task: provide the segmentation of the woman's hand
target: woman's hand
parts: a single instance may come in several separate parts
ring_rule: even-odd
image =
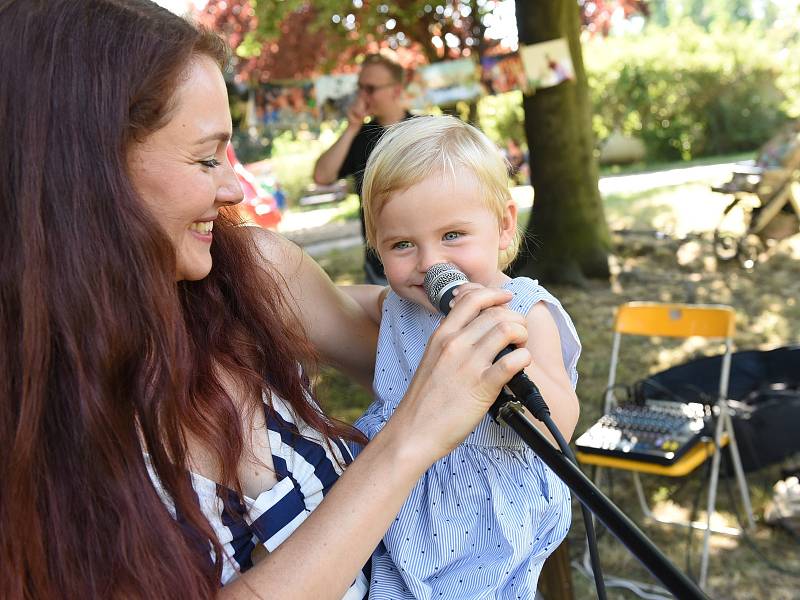
[[[565,439],[570,439],[577,424],[580,412],[578,399],[564,365],[561,340],[558,328],[545,302],[537,302],[529,311],[525,318],[529,335],[527,348],[531,356],[531,362],[525,370],[529,378],[536,383],[551,412],[551,416]],[[459,286],[454,291],[451,306],[455,306],[469,290],[484,287],[476,283],[470,282]],[[558,446],[551,433],[543,423],[529,414],[529,419],[553,445]]]
[[[493,358],[508,344],[525,344],[527,333],[524,317],[502,306],[511,299],[511,293],[495,288],[479,288],[462,292],[456,305],[432,337],[415,376],[404,398],[387,424],[348,467],[320,505],[292,535],[263,561],[221,590],[220,598],[253,598],[256,590],[268,590],[271,597],[292,600],[316,599],[333,600],[341,598],[399,511],[408,494],[428,467],[462,441],[484,416],[507,380],[530,362],[527,349],[517,349],[492,365]],[[314,566],[311,570],[297,568],[301,564]]]
[[[418,462],[420,471],[424,471],[432,462],[445,455],[463,440],[484,416],[506,382],[530,363],[530,353],[524,346],[527,340],[527,329],[524,317],[504,306],[513,295],[502,289],[471,286],[460,290],[458,301],[431,338],[420,365],[404,398],[380,435],[398,435],[410,452],[406,459]],[[493,363],[494,357],[508,345],[523,346]]]

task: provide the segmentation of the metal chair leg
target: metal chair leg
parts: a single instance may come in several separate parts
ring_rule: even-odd
[[[653,513],[648,504],[638,472],[632,471],[632,477],[639,501],[641,509],[645,517],[651,519],[658,520]]]
[[[721,443],[723,430],[725,426],[725,421],[724,414],[720,414],[715,427],[715,451],[712,457],[712,465],[709,485],[707,511],[707,525],[704,533],[699,582],[700,588],[706,588],[711,530],[711,521],[715,507],[716,497],[721,456]],[[722,413],[726,413],[723,407]]]
[[[727,433],[729,437],[729,447],[736,477],[747,519],[747,528],[752,530],[755,526],[753,511],[748,487],[746,481],[742,465],[737,442],[735,438],[733,424],[730,413],[726,407],[724,411],[724,416]]]

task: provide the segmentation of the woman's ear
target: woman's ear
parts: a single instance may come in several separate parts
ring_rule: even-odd
[[[513,200],[509,200],[506,204],[500,224],[500,241],[499,250],[505,250],[511,245],[515,238],[517,233],[517,207]]]

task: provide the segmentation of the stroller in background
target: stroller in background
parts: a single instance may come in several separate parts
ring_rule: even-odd
[[[755,160],[737,164],[729,181],[720,186],[711,187],[713,191],[732,195],[733,199],[726,207],[714,233],[714,252],[719,260],[726,261],[738,258],[745,267],[752,267],[760,249],[767,240],[782,240],[800,231],[800,120],[788,124],[763,146]],[[742,210],[744,225],[732,212],[738,205]]]

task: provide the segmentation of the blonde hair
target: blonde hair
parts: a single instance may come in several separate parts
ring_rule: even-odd
[[[456,167],[463,167],[473,174],[482,187],[487,206],[501,224],[508,204],[512,200],[508,185],[509,164],[494,144],[478,129],[452,116],[421,116],[406,120],[387,128],[368,159],[363,179],[362,198],[367,244],[374,249],[376,245],[376,218],[392,194],[408,189],[434,174],[449,174],[456,180]],[[509,247],[500,251],[498,269],[505,269],[517,255],[521,243],[518,229]]]

